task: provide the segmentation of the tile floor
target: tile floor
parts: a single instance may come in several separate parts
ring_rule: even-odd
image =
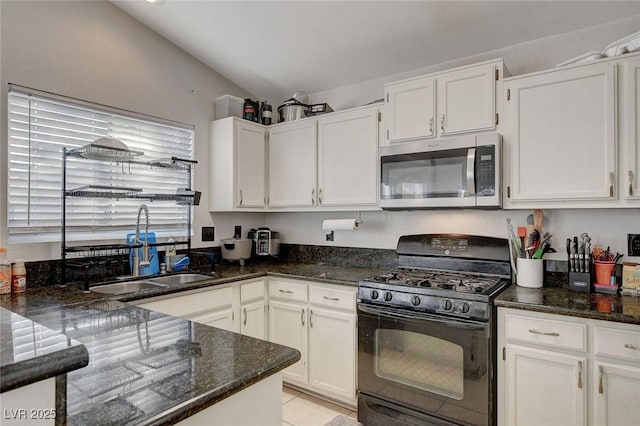
[[[287,387],[283,387],[283,426],[323,426],[338,415],[344,415],[352,418],[357,419],[357,413],[348,409],[308,395]]]

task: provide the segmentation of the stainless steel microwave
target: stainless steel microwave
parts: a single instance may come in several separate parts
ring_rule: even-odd
[[[488,134],[465,136],[458,138],[397,144],[380,148],[380,208],[385,209],[405,209],[461,207],[501,208],[501,135],[497,133]]]

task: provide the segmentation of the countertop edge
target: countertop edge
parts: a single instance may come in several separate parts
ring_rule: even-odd
[[[3,366],[0,370],[1,381],[0,388],[0,392],[4,392],[12,390],[79,369],[88,365],[89,361],[89,353],[84,345],[80,345],[32,358],[27,360],[16,362]]]
[[[170,425],[186,419],[201,411],[206,409],[227,398],[255,384],[292,365],[301,359],[301,353],[296,350],[296,356],[290,358],[263,372],[244,378],[245,381],[239,385],[231,385],[214,389],[204,394],[185,402],[141,423],[141,425],[152,426]]]

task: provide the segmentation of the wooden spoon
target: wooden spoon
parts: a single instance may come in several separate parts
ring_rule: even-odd
[[[541,209],[535,209],[533,214],[534,218],[534,228],[541,234],[539,235],[543,235],[542,231],[543,225],[543,213]]]

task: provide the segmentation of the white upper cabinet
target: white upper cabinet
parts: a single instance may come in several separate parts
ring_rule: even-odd
[[[318,201],[317,195],[316,170],[317,159],[316,144],[316,119],[305,119],[276,125],[269,129],[269,190],[268,203],[270,207],[314,207]]]
[[[370,107],[325,116],[318,119],[318,206],[346,206],[375,205],[377,201],[377,192],[378,184],[377,173],[378,121],[379,113],[377,107]]]
[[[623,121],[623,126],[621,126],[621,134],[624,152],[624,157],[626,160],[625,168],[621,171],[621,191],[628,200],[640,201],[640,55],[625,62],[622,68],[624,75],[622,82],[622,91],[623,113],[621,117]]]
[[[505,158],[509,172],[506,182],[505,206],[516,208],[534,206],[541,207],[559,207],[588,206],[595,200],[615,200],[618,190],[616,170],[616,63],[606,62],[587,66],[555,70],[507,80],[504,84],[506,93],[504,138]]]
[[[391,143],[415,139],[435,137],[435,78],[425,77],[408,81],[393,84],[385,87],[385,98],[386,102],[385,115],[386,130],[387,134],[386,140]]]
[[[385,144],[423,139],[496,129],[497,123],[496,91],[498,82],[505,71],[502,59],[464,67],[449,71],[385,85]]]
[[[496,125],[495,91],[496,75],[496,64],[486,64],[444,74],[437,79],[437,95],[438,131],[441,136],[468,132],[494,129]]]
[[[264,126],[247,121],[231,117],[225,119],[212,122],[210,126],[209,168],[210,178],[209,186],[210,190],[209,199],[210,211],[241,211],[262,210],[265,206],[266,134]]]

